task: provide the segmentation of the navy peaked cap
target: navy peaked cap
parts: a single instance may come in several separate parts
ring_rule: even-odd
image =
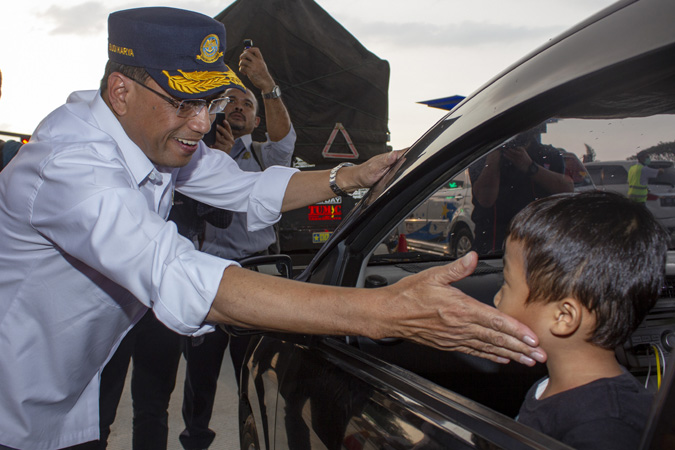
[[[212,18],[196,12],[166,7],[146,7],[118,11],[110,14],[108,20],[108,54],[111,61],[126,65],[145,68],[153,79],[165,90],[175,97],[189,99],[208,97],[233,86],[245,91],[243,83],[225,63],[223,57],[226,44],[226,35],[224,25]]]

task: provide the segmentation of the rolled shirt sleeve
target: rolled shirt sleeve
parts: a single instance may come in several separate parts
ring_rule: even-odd
[[[95,278],[104,277],[115,283],[104,292],[91,292],[91,298],[110,297],[112,302],[124,297],[122,291],[128,291],[144,305],[153,309],[158,318],[170,328],[182,334],[201,334],[212,329],[203,323],[217,292],[223,272],[232,262],[197,251],[191,242],[178,234],[175,223],[166,221],[156,212],[148,208],[148,198],[138,188],[137,183],[123,163],[101,152],[103,148],[84,145],[45,159],[41,166],[39,178],[34,178],[30,223],[41,234],[54,244],[64,254],[81,262],[96,273]],[[185,194],[218,207],[248,211],[253,229],[266,227],[278,220],[286,184],[295,171],[287,168],[275,168],[267,173],[249,173],[241,171],[228,156],[216,153],[200,144],[200,154],[193,165],[170,171],[162,182],[173,183]],[[101,283],[83,284],[80,292],[97,291]]]
[[[211,149],[201,143],[198,158],[194,158],[186,167],[179,172],[176,182],[176,189],[187,196],[212,206],[237,212],[246,212],[248,216],[248,230],[253,231],[260,230],[276,223],[281,218],[281,209],[286,188],[290,179],[299,169],[279,166],[274,166],[263,172],[250,172],[241,170],[232,158],[220,151]],[[225,177],[228,182],[223,182]]]

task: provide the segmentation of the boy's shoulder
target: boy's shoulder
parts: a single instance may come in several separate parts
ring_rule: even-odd
[[[608,442],[617,443],[610,448],[637,448],[647,421],[651,407],[653,396],[628,372],[619,376],[601,379],[542,400],[536,400],[535,394],[538,383],[529,391],[519,413],[518,421],[530,426],[576,448],[597,448],[598,443],[607,448]]]

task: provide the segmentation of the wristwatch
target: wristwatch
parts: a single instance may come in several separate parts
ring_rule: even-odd
[[[329,177],[329,182],[331,190],[338,196],[349,196],[350,194],[344,191],[338,186],[336,182],[337,171],[343,167],[353,166],[355,164],[347,162],[343,162],[338,165],[332,169],[331,169]]]
[[[530,166],[528,168],[526,172],[526,173],[528,176],[532,176],[536,174],[537,173],[539,169],[539,165],[535,162],[532,162]]]
[[[280,97],[281,95],[281,91],[278,85],[276,85],[272,88],[272,92],[262,94],[262,98],[265,99],[275,99]]]

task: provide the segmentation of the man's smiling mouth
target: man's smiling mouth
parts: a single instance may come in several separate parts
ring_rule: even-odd
[[[183,139],[179,138],[176,138],[177,141],[185,145],[192,146],[193,146],[197,145],[198,141],[192,140]]]

